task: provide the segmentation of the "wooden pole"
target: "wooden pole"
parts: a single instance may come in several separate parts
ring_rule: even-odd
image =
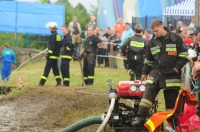
[[[200,24],[200,6],[199,8],[200,4],[200,0],[195,0],[195,26],[199,26]]]

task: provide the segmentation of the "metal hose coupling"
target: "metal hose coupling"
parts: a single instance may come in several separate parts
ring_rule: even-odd
[[[118,96],[116,91],[111,91],[113,92],[110,92],[108,96],[111,101],[112,98],[117,99]]]

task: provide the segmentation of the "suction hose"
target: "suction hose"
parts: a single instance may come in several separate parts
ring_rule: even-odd
[[[94,124],[101,124],[103,119],[103,117],[99,116],[91,116],[93,117],[89,117],[74,123],[74,124],[71,125],[67,127],[60,131],[63,132],[75,132],[80,129],[87,126]]]

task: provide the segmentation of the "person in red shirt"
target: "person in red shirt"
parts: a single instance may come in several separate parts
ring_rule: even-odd
[[[125,29],[125,25],[123,23],[122,18],[120,18],[116,21],[118,22],[114,25],[114,28],[116,31],[119,37],[120,39],[122,35],[122,34]]]

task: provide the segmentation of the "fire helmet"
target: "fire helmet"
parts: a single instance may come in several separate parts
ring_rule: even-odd
[[[51,28],[58,29],[58,24],[55,22],[49,22],[44,26],[47,28]]]

